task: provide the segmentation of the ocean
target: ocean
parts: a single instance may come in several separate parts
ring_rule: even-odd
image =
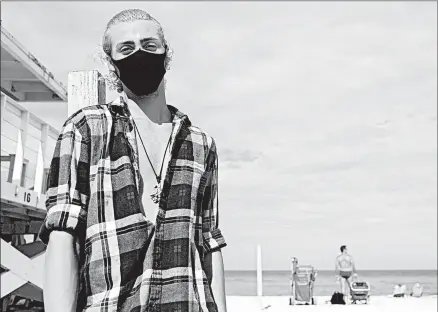
[[[405,284],[408,292],[416,282],[422,283],[425,295],[437,295],[437,270],[409,270],[403,271],[399,270],[381,271],[373,271],[358,271],[359,280],[368,282],[371,286],[371,295],[391,295],[395,284]],[[252,296],[256,295],[256,271],[225,271],[226,283],[226,289],[227,295],[238,296]],[[290,271],[263,271],[263,294],[267,296],[290,296]],[[336,283],[335,276],[333,271],[318,271],[314,291],[314,296],[328,296],[332,295],[334,291],[339,290],[340,286]]]

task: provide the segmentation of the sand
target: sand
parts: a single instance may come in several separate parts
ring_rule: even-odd
[[[227,300],[228,312],[253,312],[260,311],[275,312],[298,311],[314,311],[318,312],[329,311],[344,311],[389,312],[393,311],[402,312],[437,312],[437,296],[428,296],[420,298],[393,298],[381,296],[371,296],[369,304],[345,305],[346,306],[336,305],[330,305],[327,301],[331,298],[327,297],[316,297],[317,306],[289,306],[289,297],[263,297],[263,306],[267,308],[262,310],[259,299],[251,296],[227,296]]]

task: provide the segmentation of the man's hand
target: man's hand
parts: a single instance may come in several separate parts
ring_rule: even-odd
[[[220,250],[212,252],[206,255],[205,260],[204,267],[207,276],[210,282],[212,292],[219,312],[227,312],[226,300],[225,285],[225,281],[223,261],[222,254]]]
[[[53,231],[50,235],[49,241],[45,255],[44,282],[44,304],[46,312],[75,312],[76,309],[79,271],[78,264],[75,254],[75,250],[74,245],[75,241],[73,236],[67,233],[59,231]]]

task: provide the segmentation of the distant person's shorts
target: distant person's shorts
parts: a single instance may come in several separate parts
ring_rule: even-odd
[[[344,278],[347,279],[349,279],[352,275],[352,271],[340,271],[340,274],[339,275]]]

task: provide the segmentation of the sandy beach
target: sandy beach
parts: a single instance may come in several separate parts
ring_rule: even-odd
[[[249,312],[262,311],[275,312],[298,311],[315,311],[319,312],[328,311],[355,311],[378,312],[389,312],[393,311],[402,312],[433,312],[437,311],[437,296],[430,296],[419,298],[395,298],[380,296],[371,297],[369,304],[345,305],[346,306],[336,305],[330,305],[327,301],[331,298],[327,297],[316,297],[317,306],[288,306],[289,298],[285,296],[281,296],[263,297],[263,306],[266,308],[262,310],[258,297],[252,296],[227,296],[227,300],[228,312]]]

